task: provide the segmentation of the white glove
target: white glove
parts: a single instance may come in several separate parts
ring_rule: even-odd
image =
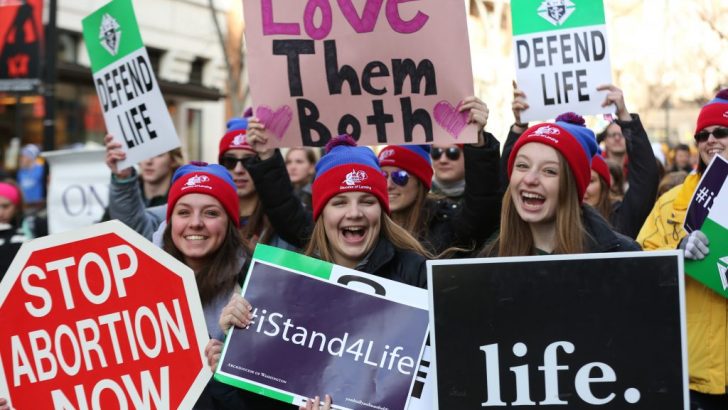
[[[709,252],[709,240],[700,230],[696,230],[686,237],[680,242],[679,248],[685,251],[685,258],[693,260],[702,260]]]

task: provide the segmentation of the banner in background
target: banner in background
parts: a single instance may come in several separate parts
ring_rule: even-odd
[[[65,150],[46,152],[42,154],[49,164],[50,175],[47,199],[48,223],[49,234],[67,231],[94,224],[100,221],[108,205],[109,197],[110,170],[105,163],[105,150],[101,149],[94,150]]]
[[[0,91],[12,91],[16,92],[33,91],[40,83],[43,49],[43,37],[44,29],[42,18],[43,0],[27,0],[23,1],[0,1]]]
[[[169,151],[180,146],[180,142],[175,130],[146,50],[142,41],[131,0],[113,0],[82,20],[83,36],[91,62],[94,83],[98,94],[108,132],[119,142],[127,155],[125,160],[118,163],[120,169],[131,166],[146,159]]]
[[[597,92],[596,86],[612,83],[611,70],[603,0],[511,0],[514,59],[518,88],[525,92],[529,106],[521,115],[521,121],[547,120],[569,111],[584,115],[610,113],[614,111],[613,106],[601,107],[607,92]]]

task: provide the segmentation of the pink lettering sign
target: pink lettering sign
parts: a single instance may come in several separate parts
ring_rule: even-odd
[[[464,122],[467,117],[454,111],[463,99],[474,94],[465,7],[463,0],[244,0],[250,86],[255,113],[266,125],[272,137],[268,142],[273,146],[324,146],[331,138],[343,133],[351,134],[362,145],[473,142],[477,139],[475,126]]]

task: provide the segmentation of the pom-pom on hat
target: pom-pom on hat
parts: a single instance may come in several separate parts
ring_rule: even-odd
[[[601,155],[598,153],[592,158],[591,169],[593,170],[604,180],[608,188],[611,187],[611,174],[609,171],[609,166]]]
[[[389,204],[386,180],[380,169],[377,158],[371,149],[357,146],[355,141],[349,135],[341,135],[327,142],[326,152],[316,165],[316,173],[312,187],[312,200],[314,221],[318,218],[329,199],[336,195],[341,193],[357,191],[370,193],[378,199],[385,212],[389,213]]]
[[[192,193],[199,193],[212,196],[220,202],[231,220],[238,228],[240,222],[238,200],[236,187],[228,171],[220,165],[194,161],[177,169],[173,175],[172,182],[168,195],[166,220],[169,224],[175,203],[183,196]]]
[[[728,89],[722,89],[716,96],[716,97],[703,106],[699,114],[695,131],[695,134],[707,127],[716,125],[721,126],[728,127]]]
[[[220,142],[219,147],[218,162],[221,162],[223,154],[229,150],[236,149],[241,149],[253,152],[255,152],[251,145],[247,143],[246,132],[248,125],[248,118],[236,118],[238,117],[230,119],[227,123],[227,130]]]
[[[527,143],[536,142],[550,146],[560,152],[566,160],[576,180],[578,198],[582,198],[591,179],[591,161],[598,149],[594,133],[584,126],[585,122],[582,116],[574,113],[565,113],[556,118],[556,123],[541,123],[528,128],[519,138],[514,145],[508,161],[508,176],[510,177],[516,156],[521,147]]]
[[[404,170],[418,178],[428,190],[431,188],[433,173],[429,151],[431,146],[427,145],[388,145],[380,152],[378,157],[380,166],[393,166]]]

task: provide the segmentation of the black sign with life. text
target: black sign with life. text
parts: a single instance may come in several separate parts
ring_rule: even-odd
[[[456,260],[428,262],[428,269],[437,384],[437,409],[481,409],[511,407],[523,409],[548,407],[576,409],[687,409],[687,364],[685,344],[683,260],[679,252],[669,251]]]

